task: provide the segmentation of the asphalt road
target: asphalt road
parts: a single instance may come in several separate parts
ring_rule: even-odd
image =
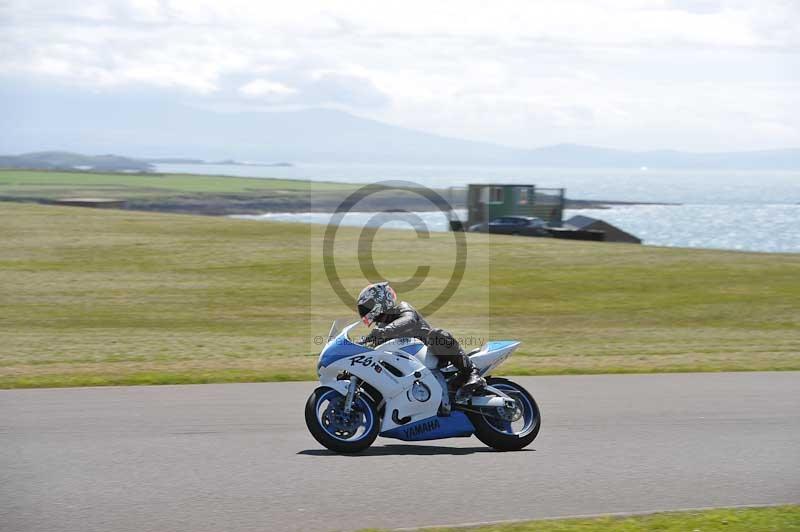
[[[800,502],[800,373],[740,373],[517,378],[538,398],[543,414],[543,429],[529,450],[513,453],[490,452],[475,437],[414,444],[379,438],[371,452],[360,456],[337,456],[322,450],[306,431],[301,411],[314,383],[288,383],[0,391],[0,531],[203,531],[286,530],[321,531],[367,527],[394,527],[748,504]]]

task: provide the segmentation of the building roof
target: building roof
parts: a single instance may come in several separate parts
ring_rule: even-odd
[[[641,239],[603,220],[581,215],[576,215],[565,221],[564,226],[576,231],[599,230],[605,232],[605,241],[614,242],[624,242],[641,243]]]
[[[564,224],[574,227],[576,229],[582,229],[601,220],[590,217],[582,215],[575,215],[564,222]]]

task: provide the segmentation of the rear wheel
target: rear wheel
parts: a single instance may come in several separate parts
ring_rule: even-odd
[[[495,377],[487,378],[487,384],[498,389],[513,399],[517,405],[514,413],[504,408],[486,409],[481,413],[469,412],[468,415],[475,428],[475,434],[479,440],[488,446],[498,450],[505,451],[519,450],[530,444],[537,437],[541,423],[540,411],[533,397],[521,386],[509,380]]]
[[[305,408],[305,418],[307,426],[312,435],[320,444],[333,451],[341,453],[357,453],[369,447],[377,437],[380,426],[380,421],[377,409],[373,402],[363,394],[354,399],[350,414],[345,413],[344,409],[345,397],[335,390],[328,387],[319,387],[310,395]]]

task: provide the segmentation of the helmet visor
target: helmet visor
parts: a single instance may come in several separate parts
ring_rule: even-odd
[[[365,304],[359,304],[358,307],[358,311],[361,318],[363,318],[371,311],[374,306],[374,302],[368,302]]]

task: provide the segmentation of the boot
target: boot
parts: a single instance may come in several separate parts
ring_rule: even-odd
[[[465,401],[477,390],[486,385],[486,381],[481,376],[477,368],[467,356],[462,354],[459,364],[454,364],[458,367],[458,372],[452,382],[453,385],[458,387],[456,394],[456,402],[461,402]]]

